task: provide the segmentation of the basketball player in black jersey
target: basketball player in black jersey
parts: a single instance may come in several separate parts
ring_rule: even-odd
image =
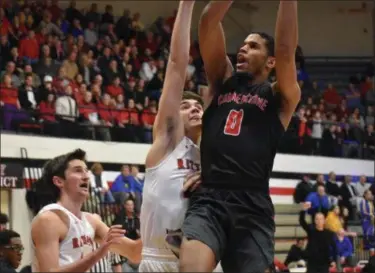
[[[274,255],[274,234],[275,230],[273,205],[269,193],[269,180],[279,140],[288,126],[300,98],[300,90],[297,83],[295,61],[295,53],[298,38],[297,13],[297,2],[292,0],[280,1],[276,25],[276,40],[264,33],[253,33],[246,37],[243,45],[238,53],[236,71],[232,66],[226,54],[225,39],[221,22],[232,1],[211,1],[204,10],[200,20],[199,33],[200,48],[209,84],[209,93],[204,96],[206,108],[203,118],[201,149],[202,189],[193,193],[183,226],[183,239],[180,255],[180,271],[185,272],[211,272],[220,260],[224,272],[249,272],[256,273],[271,272]],[[276,68],[277,83],[268,83],[269,73]]]

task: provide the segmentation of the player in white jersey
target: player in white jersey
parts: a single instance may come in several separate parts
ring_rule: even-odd
[[[201,131],[201,120],[203,112],[203,103],[199,95],[189,92],[183,92],[189,57],[190,33],[191,18],[194,5],[194,1],[180,1],[172,35],[170,53],[163,90],[159,104],[159,108],[153,129],[153,136],[154,140],[146,159],[146,170],[140,221],[141,225],[141,237],[143,244],[141,264],[139,268],[139,272],[178,272],[178,259],[167,245],[165,241],[167,230],[177,230],[181,227],[188,201],[182,195],[183,185],[186,175],[200,170],[200,160],[199,149],[197,145]]]
[[[45,206],[33,220],[31,230],[32,241],[34,247],[33,272],[84,272],[89,270],[111,250],[135,262],[139,262],[141,251],[141,242],[131,240],[125,237],[121,226],[108,227],[97,217],[92,214],[81,211],[82,205],[89,195],[89,180],[88,169],[85,161],[86,153],[79,149],[70,153],[59,156],[51,160],[44,166],[42,179],[38,182],[37,193],[41,190],[50,194],[55,203]],[[99,248],[94,250],[93,245],[94,240],[100,244]]]

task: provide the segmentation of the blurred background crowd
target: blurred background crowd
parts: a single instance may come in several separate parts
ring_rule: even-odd
[[[1,26],[0,31],[1,109],[2,129],[74,138],[151,143],[151,132],[163,83],[171,33],[176,15],[171,14],[169,18],[155,18],[155,22],[146,29],[139,13],[125,10],[120,18],[114,18],[112,5],[108,5],[100,11],[95,3],[88,10],[78,10],[73,0],[65,10],[61,9],[58,2],[49,0],[22,5],[5,1],[4,7],[0,11]],[[371,62],[347,67],[343,63],[317,67],[305,61],[303,49],[299,47],[297,53],[298,78],[303,98],[281,146],[280,152],[308,154],[341,157],[371,158],[374,154],[375,93],[373,83],[374,70]],[[191,41],[190,58],[185,88],[198,93],[207,84],[197,42]]]
[[[9,0],[1,2],[0,13],[0,113],[1,127],[3,131],[70,138],[125,142],[152,143],[152,129],[163,84],[169,51],[170,37],[176,13],[166,18],[155,18],[154,23],[146,27],[139,12],[125,9],[120,17],[114,15],[113,7],[109,4],[102,10],[94,3],[86,9],[78,9],[74,0],[64,7],[56,0],[18,2]],[[289,128],[285,135],[279,152],[283,153],[366,159],[373,159],[375,155],[375,139],[374,135],[375,107],[374,66],[370,61],[346,64],[342,61],[323,64],[309,63],[300,46],[295,54],[299,85],[302,91],[302,99]],[[299,223],[306,229],[306,221],[317,226],[321,225],[337,234],[337,248],[340,253],[340,261],[334,261],[333,270],[361,270],[356,267],[360,259],[355,255],[358,237],[363,238],[361,248],[371,254],[375,249],[374,230],[374,204],[375,184],[364,176],[354,178],[359,183],[352,183],[352,177],[347,176],[337,181],[334,173],[313,177],[305,176],[297,186],[294,197],[296,203],[300,205]],[[142,197],[143,182],[138,166],[124,165],[114,182],[109,184],[100,162],[91,165],[91,197],[85,206],[86,210],[101,215],[106,222],[123,224],[130,238],[139,238],[139,214]],[[205,73],[197,42],[191,40],[189,65],[187,71],[185,89],[199,93],[206,87]],[[23,248],[19,241],[17,232],[0,231],[0,268],[17,268],[15,260]],[[304,267],[304,261],[317,262],[304,248],[305,241],[301,236],[290,250],[285,260],[274,259],[280,272]],[[102,261],[94,271],[98,272],[110,267],[117,272],[132,272],[137,270],[137,265],[128,264],[125,259],[112,255],[106,260]],[[30,208],[37,212],[39,207],[30,190],[28,197]],[[349,225],[361,225],[360,232],[351,231]],[[6,225],[7,217],[2,215],[0,225]],[[319,222],[320,213],[326,216]]]

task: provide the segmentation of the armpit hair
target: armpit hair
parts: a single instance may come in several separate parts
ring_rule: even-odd
[[[166,133],[168,140],[168,146],[170,147],[174,147],[176,144],[176,133],[175,135],[176,127],[176,117],[169,116],[166,120]]]
[[[173,133],[176,126],[175,125],[175,118],[174,118],[170,116],[171,117],[168,117],[166,121],[167,125],[166,123],[167,134],[170,135]]]

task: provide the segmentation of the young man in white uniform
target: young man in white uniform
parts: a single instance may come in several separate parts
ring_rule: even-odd
[[[59,156],[51,160],[44,166],[43,175],[36,190],[48,192],[56,203],[45,206],[32,221],[31,233],[34,249],[33,272],[84,272],[89,270],[110,251],[120,254],[135,262],[140,262],[141,246],[141,241],[133,241],[125,237],[121,226],[108,227],[97,217],[92,214],[81,211],[82,205],[89,195],[89,172],[85,161],[86,153],[79,149],[70,153]],[[100,244],[99,248],[94,250],[93,245],[94,240]]]
[[[163,90],[160,100],[158,112],[153,130],[153,136],[154,140],[146,159],[146,170],[140,221],[141,225],[141,237],[143,244],[142,261],[138,271],[143,272],[178,272],[178,259],[167,245],[165,240],[168,230],[179,230],[182,224],[188,200],[182,196],[183,186],[185,178],[189,173],[200,171],[200,160],[199,149],[197,145],[201,131],[201,120],[203,112],[203,103],[199,96],[190,92],[183,92],[187,68],[189,59],[190,29],[194,1],[180,1],[177,15],[172,35],[170,53]]]

